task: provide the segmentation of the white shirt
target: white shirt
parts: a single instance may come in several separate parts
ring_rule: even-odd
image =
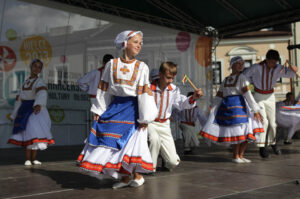
[[[148,123],[152,122],[155,118],[157,114],[157,109],[154,100],[153,95],[149,87],[149,69],[147,65],[143,62],[137,60],[133,60],[129,62],[122,61],[119,57],[111,60],[107,63],[97,90],[96,101],[92,104],[91,111],[94,113],[101,116],[110,104],[114,96],[126,97],[127,96],[137,96],[138,100],[139,116],[138,123]]]
[[[153,92],[153,94],[158,111],[159,111],[156,120],[157,121],[163,122],[167,120],[171,116],[172,112],[172,107],[173,107],[179,110],[195,108],[196,102],[192,100],[192,96],[191,95],[188,99],[186,96],[180,94],[180,89],[173,84],[171,84],[162,91],[160,89],[158,85],[158,81],[154,81],[151,85],[151,89]]]
[[[262,63],[252,65],[251,67],[245,70],[243,74],[249,79],[251,80],[255,87],[259,89],[259,90],[266,91],[272,90],[275,86],[277,80],[282,77],[289,78],[293,77],[296,75],[290,68],[282,66],[283,65],[278,64],[273,68],[269,69],[266,65],[265,61],[261,62]]]
[[[14,109],[11,115],[11,118],[14,119],[20,106],[21,106],[22,100],[34,100],[34,102],[33,106],[40,105],[42,109],[43,108],[46,107],[47,101],[47,86],[44,82],[43,79],[38,77],[39,78],[28,78],[23,84],[21,89],[16,97],[16,101],[14,107]]]
[[[104,69],[104,67],[102,67],[97,69],[96,69],[89,72],[77,80],[78,86],[79,84],[80,89],[86,92],[91,96],[89,97],[94,97],[96,96],[99,83]]]
[[[193,107],[195,108],[190,109],[186,109],[179,112],[173,110],[172,116],[177,120],[183,122],[191,124],[195,124],[195,123],[198,119],[202,126],[204,126],[207,120],[207,118],[204,113],[200,110],[198,106]]]

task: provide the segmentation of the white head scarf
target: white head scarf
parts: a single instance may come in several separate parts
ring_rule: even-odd
[[[232,67],[235,63],[239,61],[243,61],[243,58],[239,56],[237,56],[233,57],[230,61],[230,68],[232,68]]]
[[[41,63],[43,69],[43,62],[39,59],[35,58],[31,61],[30,65],[30,69],[32,67],[34,63],[39,62]]]
[[[127,44],[127,42],[129,39],[137,34],[139,34],[143,36],[143,33],[140,31],[136,31],[126,30],[128,31],[124,31],[118,34],[114,42],[115,45],[117,49],[122,50],[124,50],[126,48]]]

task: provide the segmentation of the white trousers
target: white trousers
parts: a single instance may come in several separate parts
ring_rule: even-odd
[[[193,147],[198,147],[199,145],[199,141],[197,136],[195,132],[195,127],[193,126],[182,123],[179,126],[182,131],[184,140],[184,146],[185,150],[189,150]]]
[[[176,151],[175,142],[174,144],[174,139],[173,139],[170,127],[170,122],[168,119],[167,121],[163,123],[157,122],[153,122],[148,125],[149,146],[151,155],[153,162],[153,166],[156,170],[159,152],[161,152],[162,157],[165,161],[166,163],[166,167],[170,169],[173,168],[179,164],[180,160],[180,159]]]
[[[270,94],[262,94],[255,92],[254,97],[256,101],[261,108],[260,113],[262,115],[263,119],[263,123],[264,133],[259,133],[258,138],[259,136],[259,141],[257,142],[257,146],[259,147],[263,147],[276,144],[276,126],[277,128],[276,119],[276,104],[275,97],[274,93]],[[266,137],[268,137],[267,144],[266,141]]]

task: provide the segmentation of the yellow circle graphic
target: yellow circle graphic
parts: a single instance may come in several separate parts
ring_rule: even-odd
[[[20,54],[21,58],[25,64],[26,65],[28,66],[30,63],[32,59],[37,58],[43,61],[45,67],[49,64],[52,58],[52,50],[51,46],[48,41],[44,38],[40,36],[34,36],[24,39],[23,41],[20,48]]]
[[[16,39],[17,38],[17,34],[15,30],[13,29],[9,29],[5,32],[6,38],[10,41],[12,41]]]

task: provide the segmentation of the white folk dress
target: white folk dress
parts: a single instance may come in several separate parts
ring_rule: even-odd
[[[41,105],[41,111],[37,114],[31,113],[28,119],[26,129],[18,133],[12,135],[8,141],[8,143],[26,147],[33,150],[43,150],[47,148],[49,144],[54,144],[54,140],[50,130],[51,128],[51,121],[46,107],[47,99],[47,87],[42,78],[28,78],[23,85],[17,96],[13,112],[11,115],[11,118],[14,119],[18,116],[18,111],[21,106],[25,101],[34,100],[33,106],[37,105]]]
[[[284,102],[280,102],[276,104],[276,123],[281,127],[287,128],[288,130],[287,140],[291,140],[293,136],[297,130],[300,130],[300,102],[296,103],[298,104],[287,106]]]
[[[232,75],[226,78],[222,83],[218,92],[217,96],[215,100],[215,104],[212,109],[207,122],[200,133],[209,143],[223,144],[225,145],[234,144],[238,144],[247,141],[256,141],[256,134],[263,132],[263,128],[261,123],[254,119],[254,113],[259,111],[260,108],[255,101],[250,91],[249,86],[249,82],[243,74],[239,74],[237,75]],[[232,98],[238,98],[243,102],[242,105],[233,103],[225,108],[221,105],[227,99],[232,102]],[[234,124],[230,124],[230,120],[237,120],[241,120]],[[217,114],[221,114],[225,112],[225,115],[221,116],[218,119]],[[226,115],[227,113],[233,111],[233,114],[231,115]],[[239,111],[245,111],[242,115]],[[238,111],[236,113],[234,111]],[[229,122],[229,124],[225,123]]]
[[[157,110],[153,96],[149,86],[149,69],[146,64],[137,60],[126,62],[118,58],[116,58],[107,63],[101,80],[97,92],[96,100],[91,109],[92,112],[101,116],[105,114],[110,108],[113,103],[114,98],[125,97],[133,97],[137,98],[138,108],[138,123],[149,123],[153,121],[157,114]],[[133,133],[130,138],[121,149],[117,149],[103,146],[95,146],[87,141],[83,150],[77,159],[81,168],[87,171],[92,175],[99,178],[103,178],[103,173],[114,178],[119,178],[124,174],[131,174],[134,170],[139,173],[146,173],[153,172],[153,165],[147,142],[147,129],[143,130],[138,127]],[[114,134],[107,135],[109,137],[117,136],[117,132]],[[95,136],[107,136],[103,133]]]

